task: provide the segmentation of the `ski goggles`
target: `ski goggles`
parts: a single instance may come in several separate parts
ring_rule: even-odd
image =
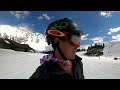
[[[80,47],[80,43],[82,32],[83,31],[78,30],[80,31],[74,31],[69,33],[71,34],[69,34],[64,37],[67,42],[71,44],[71,45],[76,47]]]
[[[64,32],[66,31],[62,32],[57,30],[48,30],[47,32],[51,35],[57,36],[61,38],[62,39],[64,39],[73,46],[78,47],[80,46],[81,34],[82,36],[83,32],[79,30],[75,30],[70,32]]]

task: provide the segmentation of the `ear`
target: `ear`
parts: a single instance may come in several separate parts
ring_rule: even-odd
[[[57,43],[59,40],[59,38],[55,38],[54,41],[54,43]]]

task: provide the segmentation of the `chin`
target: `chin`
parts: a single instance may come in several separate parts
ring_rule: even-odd
[[[70,58],[71,59],[75,59],[75,55]]]
[[[66,58],[71,59],[75,59],[75,57],[76,53],[71,53],[68,55],[66,55]]]

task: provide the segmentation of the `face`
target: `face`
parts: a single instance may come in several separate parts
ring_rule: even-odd
[[[70,60],[75,58],[77,48],[80,46],[80,41],[82,33],[82,31],[81,33],[78,29],[78,31],[76,31],[69,33],[65,33],[64,31],[65,35],[66,36],[58,37],[57,39],[57,36],[54,40],[54,43],[57,43],[59,40],[59,46],[62,52],[67,59],[71,59]],[[58,54],[57,56],[59,56]]]
[[[65,40],[61,40],[60,38],[59,43],[59,45],[61,50],[65,56],[66,58],[70,59],[74,59],[76,54],[76,51],[78,47],[72,45]]]

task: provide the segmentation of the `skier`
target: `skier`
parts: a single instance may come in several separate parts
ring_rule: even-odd
[[[53,53],[45,56],[42,58],[40,60],[41,65],[39,66],[30,78],[31,79],[84,79],[83,68],[82,58],[76,55],[76,51],[79,46],[80,48],[80,41],[82,33],[82,32],[78,27],[76,23],[75,23],[71,20],[67,18],[63,18],[65,19],[60,19],[55,21],[50,24],[49,25],[46,31],[46,39],[49,46],[51,44],[53,48]]]

